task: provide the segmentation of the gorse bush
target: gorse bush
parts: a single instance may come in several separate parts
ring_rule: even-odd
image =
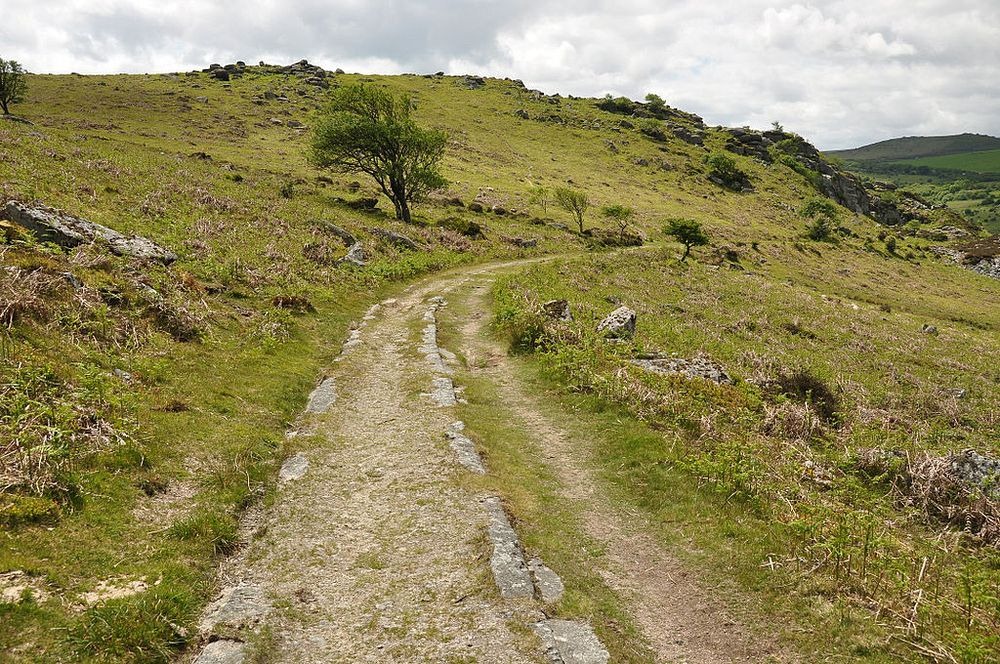
[[[827,241],[833,239],[837,218],[837,207],[833,202],[825,198],[816,197],[808,201],[800,211],[800,215],[811,220],[807,227],[806,234],[809,239],[816,241]]]

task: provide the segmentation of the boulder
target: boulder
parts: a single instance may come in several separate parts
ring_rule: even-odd
[[[571,322],[573,318],[569,303],[564,299],[558,299],[545,302],[542,306],[545,315],[556,320]]]
[[[369,228],[368,230],[371,234],[384,240],[396,246],[407,250],[418,251],[421,247],[415,241],[404,235],[386,229],[376,228]]]
[[[323,231],[335,236],[341,240],[345,246],[350,247],[358,242],[355,237],[348,231],[328,221],[318,221],[313,224]]]
[[[720,384],[730,384],[734,382],[722,366],[704,355],[700,355],[690,359],[653,356],[639,357],[630,361],[636,365],[652,373],[681,375],[689,378],[700,378]]]
[[[524,109],[519,109],[514,112],[514,115],[520,118],[525,120],[529,119],[529,113]]]
[[[521,248],[533,248],[537,246],[538,242],[537,238],[524,238],[517,236],[502,236],[502,240],[508,243]]]
[[[636,327],[636,319],[637,315],[635,311],[625,306],[621,306],[609,314],[597,327],[597,331],[604,334],[606,338],[623,339],[630,338],[634,335]]]
[[[480,89],[486,86],[486,82],[485,78],[478,76],[466,76],[463,80],[464,87],[471,90]]]
[[[177,258],[176,254],[141,236],[126,236],[110,228],[42,206],[30,206],[11,200],[0,212],[0,217],[8,220],[26,229],[42,240],[54,243],[66,249],[98,241],[106,243],[112,252],[120,256],[156,261],[166,264],[174,262]]]
[[[366,259],[361,242],[357,242],[350,246],[346,255],[337,261],[337,264],[349,263],[358,266],[366,266]]]

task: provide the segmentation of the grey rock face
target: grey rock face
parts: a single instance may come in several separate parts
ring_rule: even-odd
[[[553,664],[606,664],[611,656],[588,625],[571,621],[550,619],[535,624],[534,629],[542,641],[547,656]]]
[[[542,306],[544,313],[549,317],[558,320],[570,322],[573,318],[570,306],[567,300],[562,299],[546,301]]]
[[[420,250],[420,246],[415,241],[404,235],[389,230],[378,228],[368,228],[369,232],[378,237],[396,246],[407,250],[414,251]]]
[[[244,644],[238,641],[227,639],[221,639],[210,643],[206,646],[199,656],[194,660],[194,664],[243,664],[244,660]]]
[[[494,578],[501,595],[505,599],[525,598],[530,599],[535,593],[530,573],[527,567],[516,535],[498,497],[484,498],[483,504],[489,517],[488,533],[493,546],[493,551],[490,563]]]
[[[697,356],[691,359],[673,358],[640,358],[631,360],[632,363],[654,373],[665,374],[676,374],[683,375],[689,378],[702,378],[720,384],[730,384],[734,382],[722,366],[705,356]]]
[[[430,394],[430,398],[439,406],[454,406],[457,402],[453,381],[447,377],[435,377],[432,381],[432,388]]]
[[[973,450],[965,450],[950,456],[950,464],[952,473],[963,483],[971,488],[982,491],[994,499],[1000,499],[1000,459],[993,457],[984,456]]]
[[[139,236],[126,236],[110,228],[42,206],[30,206],[14,201],[9,201],[0,214],[0,218],[4,218],[25,228],[44,241],[52,242],[66,249],[97,241],[105,242],[113,253],[122,256],[156,261],[168,264],[178,259],[176,254],[159,246],[146,238]]]
[[[606,317],[597,327],[597,331],[604,334],[607,338],[614,338],[623,339],[630,338],[634,335],[636,327],[636,312],[625,306],[621,306]]]
[[[327,377],[318,385],[310,395],[305,409],[307,413],[316,414],[327,412],[337,399],[335,381],[333,377]]]
[[[309,466],[308,460],[303,454],[298,453],[285,460],[280,469],[279,474],[279,481],[283,483],[285,482],[297,480],[304,476]]]
[[[350,246],[346,255],[337,261],[338,264],[349,263],[361,267],[366,266],[366,257],[362,246],[360,242],[357,242]]]
[[[254,625],[269,612],[270,606],[262,589],[254,585],[242,583],[236,586],[226,589],[218,599],[209,606],[199,628],[202,633],[209,634],[220,625],[224,625],[235,628]]]
[[[540,559],[536,557],[528,561],[528,567],[533,579],[539,598],[546,603],[553,603],[558,601],[563,595],[565,588],[561,578],[552,570],[545,565]]]
[[[464,423],[460,421],[456,421],[449,426],[445,435],[451,442],[451,446],[458,460],[466,469],[477,474],[485,474],[486,470],[481,458],[476,449],[474,442],[462,433],[465,427]]]

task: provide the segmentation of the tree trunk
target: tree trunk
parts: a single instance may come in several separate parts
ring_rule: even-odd
[[[2,107],[3,114],[6,115],[10,115],[7,102],[2,100],[0,100],[0,107]]]
[[[681,259],[682,262],[686,261],[691,249],[691,245],[685,245],[685,251]]]
[[[407,201],[403,198],[400,203],[400,206],[398,218],[407,223],[411,222],[411,216]]]

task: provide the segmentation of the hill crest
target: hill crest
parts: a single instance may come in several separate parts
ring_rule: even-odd
[[[964,133],[955,135],[922,137],[923,136],[912,136],[890,139],[848,150],[830,151],[826,154],[848,161],[872,161],[912,159],[1000,149],[1000,138],[981,134]]]

